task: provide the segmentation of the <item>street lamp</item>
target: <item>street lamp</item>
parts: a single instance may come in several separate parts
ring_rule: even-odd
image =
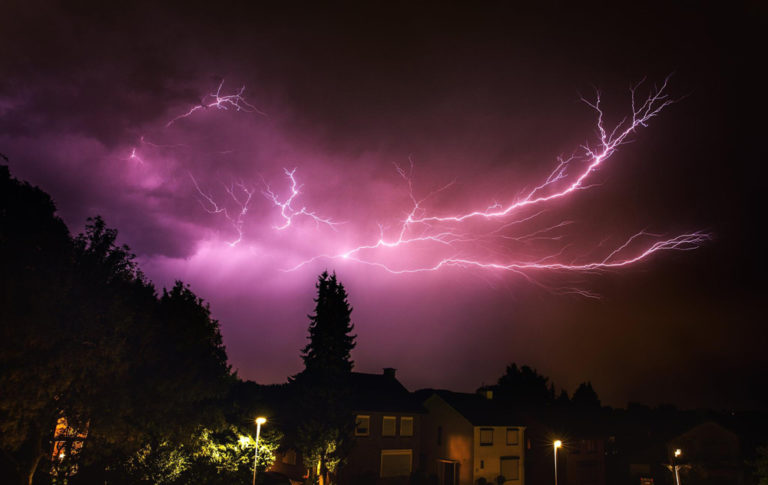
[[[257,465],[259,450],[258,445],[259,447],[259,441],[261,425],[267,421],[265,417],[257,417],[255,421],[257,426],[257,430],[255,444],[256,444],[255,449],[254,465],[253,480],[253,485],[256,483]]]
[[[562,442],[561,440],[557,440],[553,442],[554,454],[554,484],[557,485],[557,454],[558,448],[562,447]]]
[[[673,471],[675,479],[675,484],[680,485],[679,471],[679,467],[677,463],[677,459],[682,455],[682,450],[679,448],[675,449],[673,454],[672,463]]]

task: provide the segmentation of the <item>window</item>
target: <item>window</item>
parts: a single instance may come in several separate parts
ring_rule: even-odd
[[[405,450],[381,450],[381,466],[380,477],[390,477],[409,476],[412,471],[412,451],[410,448]]]
[[[493,428],[480,428],[480,446],[489,446],[493,444]]]
[[[356,417],[355,436],[370,436],[370,416],[364,415],[357,415]]]
[[[438,426],[437,431],[437,444],[438,446],[442,445],[442,440],[443,430],[442,426]]]
[[[519,464],[520,460],[519,457],[501,457],[500,475],[504,477],[505,481],[516,480],[520,480],[520,473]]]
[[[506,433],[506,445],[519,445],[519,428],[507,428]]]
[[[397,418],[394,416],[384,416],[382,423],[382,436],[396,436],[396,424]]]
[[[400,417],[400,436],[413,436],[413,426],[414,422],[413,417]]]

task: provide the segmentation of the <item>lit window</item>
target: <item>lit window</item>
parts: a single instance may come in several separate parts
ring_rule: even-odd
[[[520,480],[520,469],[519,464],[520,460],[519,457],[501,457],[501,467],[500,474],[504,479],[505,481],[516,480]]]
[[[397,418],[394,416],[384,416],[382,423],[382,436],[396,436],[396,424]]]
[[[370,436],[370,416],[364,415],[357,415],[356,418],[355,436]]]
[[[380,477],[390,477],[409,476],[412,471],[412,450],[408,449],[404,450],[381,450],[381,468]]]
[[[414,422],[413,417],[400,417],[400,436],[413,436],[413,424]]]
[[[480,428],[480,446],[488,446],[493,444],[493,428]]]
[[[507,428],[506,433],[506,445],[515,445],[519,444],[519,432],[518,428]]]

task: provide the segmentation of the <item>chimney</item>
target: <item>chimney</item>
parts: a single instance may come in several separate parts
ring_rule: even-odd
[[[396,369],[394,368],[383,368],[383,375],[388,378],[395,379],[396,375]]]

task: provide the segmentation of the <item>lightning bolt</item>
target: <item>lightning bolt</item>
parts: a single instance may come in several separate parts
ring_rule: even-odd
[[[596,112],[598,140],[594,147],[584,143],[572,157],[558,159],[558,163],[545,179],[522,196],[505,205],[497,203],[485,209],[442,215],[429,215],[423,209],[424,201],[436,193],[447,189],[451,184],[441,188],[420,200],[414,196],[412,180],[413,160],[408,171],[396,165],[396,171],[406,182],[412,206],[393,238],[386,239],[381,224],[379,240],[333,254],[318,255],[302,262],[286,271],[293,271],[319,259],[335,259],[350,260],[395,274],[431,272],[450,267],[469,268],[516,273],[537,284],[536,275],[548,272],[589,273],[623,268],[641,262],[662,251],[686,251],[695,249],[711,239],[711,233],[696,231],[667,238],[641,230],[600,257],[591,259],[577,258],[564,259],[564,254],[571,248],[567,245],[545,256],[536,258],[524,257],[509,258],[509,243],[535,245],[540,242],[557,243],[565,239],[561,231],[574,223],[566,220],[520,235],[507,235],[507,231],[523,223],[536,220],[545,210],[509,219],[522,210],[572,196],[578,191],[590,188],[589,179],[639,129],[644,127],[664,109],[675,101],[666,93],[669,77],[661,85],[652,87],[644,100],[638,103],[636,94],[643,81],[630,87],[631,113],[610,129],[606,125],[599,91],[592,101],[581,99]],[[430,264],[408,264],[397,253],[388,258],[397,260],[393,265],[380,251],[400,251],[410,246],[426,244],[436,248],[441,247],[453,253]],[[500,226],[491,231],[479,234],[476,229],[460,229],[473,219]],[[466,255],[480,249],[500,254],[495,257],[476,258]],[[593,293],[576,288],[569,288],[563,291],[595,298]],[[581,166],[581,170],[570,170],[575,166]]]
[[[243,111],[249,113],[254,112],[263,116],[267,116],[264,112],[247,102],[243,95],[245,88],[244,86],[232,94],[224,95],[221,92],[224,83],[223,79],[218,86],[216,91],[207,95],[202,99],[200,104],[192,107],[186,112],[174,118],[167,122],[166,127],[169,127],[179,120],[190,116],[199,110],[210,109]]]
[[[265,188],[262,192],[265,197],[273,202],[275,206],[280,209],[280,215],[283,220],[283,224],[274,226],[274,229],[282,231],[292,225],[294,218],[301,216],[305,216],[313,220],[317,226],[324,224],[335,230],[335,226],[341,223],[332,221],[332,219],[320,216],[303,206],[299,209],[294,208],[292,205],[300,193],[301,186],[297,182],[295,177],[296,167],[292,170],[284,169],[284,173],[290,181],[290,196],[282,203],[279,197],[273,192],[268,184],[264,182]]]
[[[211,193],[203,190],[193,175],[189,174],[198,195],[198,200],[205,211],[211,214],[222,214],[231,225],[237,234],[237,239],[226,243],[233,247],[242,242],[244,235],[244,224],[252,203],[256,189],[248,187],[241,181],[223,185],[224,192],[229,196],[227,204],[219,203]],[[279,198],[270,188],[268,184],[264,182],[266,188],[262,193],[280,209],[280,215],[284,223],[273,228],[281,231],[289,227],[296,217],[303,216],[310,218],[318,225],[325,224],[333,229],[340,223],[321,216],[303,206],[299,210],[291,206],[300,194],[301,187],[297,182],[295,176],[296,169],[291,170],[283,169],[290,182],[290,196],[282,203]]]
[[[462,222],[468,219],[477,217],[490,218],[500,218],[526,207],[565,197],[578,190],[588,188],[584,182],[595,172],[616,152],[617,148],[627,142],[628,137],[642,127],[647,127],[649,121],[655,117],[665,108],[674,102],[665,92],[669,82],[669,77],[659,86],[652,88],[648,97],[639,106],[636,101],[636,91],[644,81],[631,87],[631,115],[621,121],[610,130],[605,127],[604,113],[601,107],[601,97],[598,90],[594,102],[583,98],[580,99],[597,113],[597,128],[599,135],[598,145],[593,148],[586,144],[581,146],[582,156],[572,156],[566,159],[559,159],[559,163],[544,181],[533,189],[525,196],[505,206],[496,205],[484,210],[446,216],[431,216],[413,219],[406,222]],[[584,168],[568,183],[558,189],[558,182],[568,180],[567,169],[577,160],[587,161]]]
[[[552,170],[531,188],[515,192],[503,203],[497,202],[485,208],[467,208],[451,213],[438,213],[428,210],[427,202],[438,194],[451,189],[455,182],[442,186],[422,197],[417,196],[414,189],[414,162],[410,156],[406,167],[395,164],[395,171],[407,188],[409,208],[393,225],[378,224],[378,236],[371,241],[330,253],[313,256],[286,270],[291,272],[317,260],[347,260],[395,274],[423,273],[457,268],[517,274],[534,284],[550,288],[539,279],[548,274],[585,274],[617,270],[641,263],[662,252],[694,250],[712,239],[712,235],[701,230],[669,236],[643,231],[618,239],[611,236],[585,245],[573,241],[576,218],[551,221],[544,216],[552,212],[551,201],[573,199],[581,191],[598,186],[593,174],[604,168],[622,145],[629,143],[635,133],[644,128],[666,108],[677,101],[667,94],[669,77],[660,84],[649,87],[642,99],[637,95],[645,80],[630,87],[630,106],[628,115],[615,124],[608,126],[599,90],[592,99],[580,98],[596,115],[596,140],[579,146],[569,157],[558,157]],[[207,213],[223,215],[237,236],[228,245],[235,246],[244,241],[246,220],[254,200],[255,189],[241,181],[223,185],[225,197],[220,202],[190,174],[201,205]],[[278,193],[262,178],[262,194],[277,211],[280,222],[271,227],[277,232],[293,227],[299,218],[312,220],[318,228],[325,225],[336,231],[339,223],[299,203],[303,186],[298,182],[296,168],[283,170],[289,186],[285,195]],[[201,110],[211,109],[263,113],[244,98],[244,87],[229,94],[223,94],[223,80],[214,92],[205,96],[201,102],[168,122],[166,127]],[[585,289],[557,287],[551,290],[593,298],[597,296]],[[151,148],[175,148],[183,145],[156,145],[141,138],[141,143]],[[144,163],[134,147],[129,158]],[[610,246],[611,239],[621,241]]]
[[[233,183],[223,186],[225,191],[237,208],[233,211],[215,201],[211,194],[202,190],[193,175],[189,174],[194,186],[200,197],[199,201],[204,210],[211,214],[222,214],[230,223],[237,234],[237,238],[227,243],[231,247],[238,245],[243,239],[244,232],[243,227],[252,199],[255,189],[250,189],[241,182]]]

